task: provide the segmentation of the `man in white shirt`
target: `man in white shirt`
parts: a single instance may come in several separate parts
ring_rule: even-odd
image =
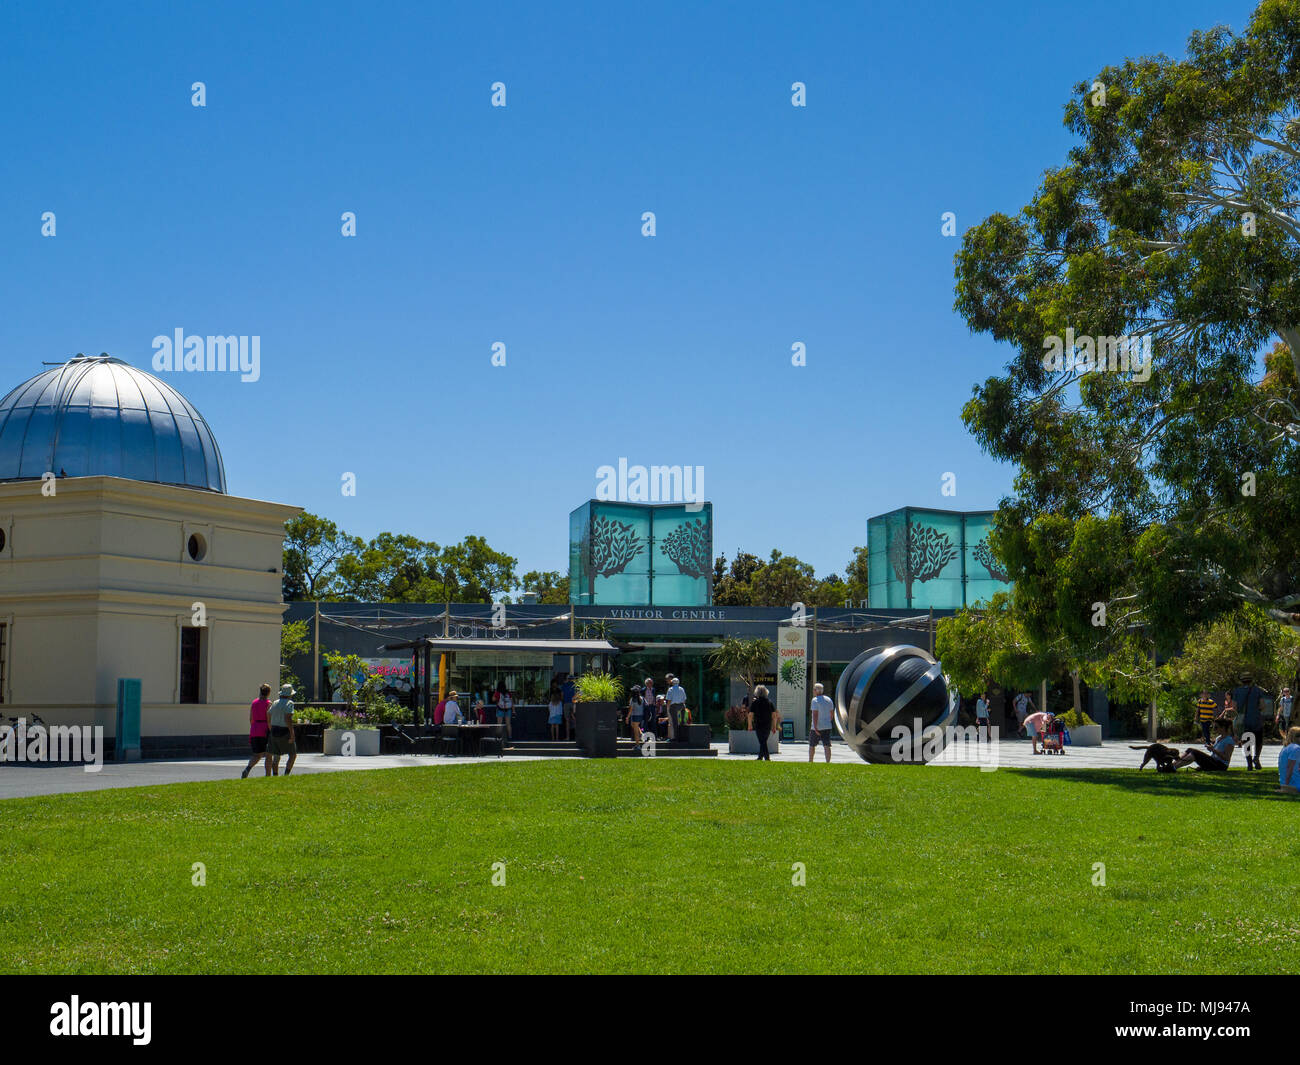
[[[1018,732],[1023,732],[1025,719],[1035,708],[1032,699],[1027,693],[1023,691],[1017,694],[1013,704],[1017,722]]]
[[[674,739],[680,735],[681,718],[686,702],[686,694],[679,681],[676,677],[670,675],[666,678],[670,684],[666,694],[666,698],[669,705],[669,713]]]
[[[460,710],[457,700],[458,693],[454,690],[448,693],[448,698],[445,704],[445,709],[443,721],[448,725],[463,723],[465,719]]]
[[[832,700],[823,694],[823,685],[817,682],[814,686],[814,696],[811,702],[811,729],[809,735],[809,750],[808,759],[811,764],[814,760],[816,745],[820,742],[824,748],[826,763],[831,762],[831,739],[834,731],[833,718],[834,706]]]

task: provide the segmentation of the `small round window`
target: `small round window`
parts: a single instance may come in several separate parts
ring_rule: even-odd
[[[190,558],[195,561],[200,561],[205,557],[207,549],[206,543],[203,537],[196,533],[189,536],[187,544],[187,550]]]

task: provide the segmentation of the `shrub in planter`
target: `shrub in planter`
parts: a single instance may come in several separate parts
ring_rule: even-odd
[[[1101,727],[1084,712],[1071,709],[1059,716],[1070,733],[1071,745],[1076,746],[1101,746]]]
[[[618,678],[605,672],[593,671],[580,675],[576,680],[576,699],[581,702],[598,703],[612,703],[619,704],[623,701],[624,689],[622,683]]]

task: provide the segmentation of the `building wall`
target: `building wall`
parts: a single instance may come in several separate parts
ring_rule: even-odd
[[[991,511],[963,512],[916,508],[904,508],[868,519],[869,593],[872,606],[906,609],[954,609],[989,601],[995,593],[1012,588],[989,551],[987,542],[993,515]]]
[[[113,733],[118,678],[142,679],[142,736],[239,734],[247,731],[247,709],[261,682],[278,682],[283,525],[299,508],[220,494],[106,476],[57,480],[53,497],[42,494],[40,481],[0,483],[0,528],[6,535],[0,558],[0,621],[8,623],[5,674],[0,690],[9,717],[34,710],[50,723],[98,724]],[[201,638],[200,704],[178,702],[181,629],[195,625],[195,603],[202,603],[206,621]],[[185,546],[193,533],[203,537],[207,551],[201,561],[191,560]]]
[[[670,605],[681,606],[708,606],[712,601],[712,504],[702,503],[699,510],[691,510],[684,504],[641,504],[590,500],[570,513],[570,602],[583,605],[616,604],[630,606]]]

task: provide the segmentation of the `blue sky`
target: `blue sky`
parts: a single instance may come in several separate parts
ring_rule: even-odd
[[[955,211],[960,232],[996,210],[1015,212],[1071,144],[1060,118],[1073,84],[1132,54],[1181,54],[1190,29],[1247,23],[1252,4],[1225,0],[859,4],[62,4],[8,2],[0,13],[0,381],[6,388],[77,352],[107,352],[148,369],[156,334],[260,335],[261,380],[198,373],[161,375],[196,403],[221,442],[231,492],[300,505],[366,538],[386,528],[445,543],[475,532],[520,559],[519,569],[567,569],[567,512],[594,494],[600,464],[698,464],[715,514],[715,552],[784,550],[813,563],[819,575],[843,568],[871,515],[903,505],[990,508],[1010,487],[1013,472],[982,455],[959,421],[973,384],[1001,367],[1006,353],[970,333],[952,309],[955,239],[941,236],[941,213]],[[807,84],[807,107],[791,107],[792,82]],[[342,212],[356,212],[357,237],[340,235]],[[191,106],[192,82],[206,83],[206,108]],[[57,236],[40,236],[44,211],[56,212]],[[492,108],[490,86],[505,83],[507,107]],[[657,235],[641,236],[642,212],[656,213]],[[806,344],[807,366],[791,367],[792,343]],[[947,471],[957,474],[956,498],[939,494]],[[356,474],[356,497],[341,495],[342,474]],[[496,341],[506,344],[506,367],[489,363]]]

